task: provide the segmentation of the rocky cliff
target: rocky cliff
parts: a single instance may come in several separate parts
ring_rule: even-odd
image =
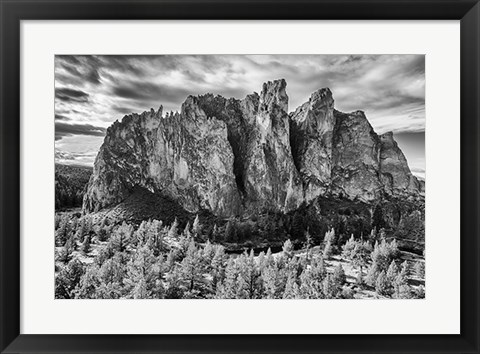
[[[139,186],[174,199],[189,212],[207,210],[218,216],[228,216],[271,211],[285,213],[298,209],[303,203],[308,204],[319,196],[332,196],[367,202],[378,200],[387,195],[398,196],[417,196],[421,194],[421,185],[410,172],[406,159],[390,133],[377,136],[362,111],[343,113],[334,109],[334,100],[330,89],[321,89],[313,93],[310,99],[289,115],[285,80],[264,83],[260,94],[254,93],[241,100],[208,94],[196,97],[189,96],[183,104],[180,113],[163,114],[162,109],[125,116],[121,122],[115,122],[108,130],[95,162],[94,171],[88,185],[83,204],[84,212],[90,212],[118,204],[130,195],[133,189]]]

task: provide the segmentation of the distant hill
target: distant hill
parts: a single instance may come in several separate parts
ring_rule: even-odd
[[[93,171],[92,167],[76,165],[71,165],[55,164],[55,208],[56,210],[75,207],[81,207],[86,186]]]

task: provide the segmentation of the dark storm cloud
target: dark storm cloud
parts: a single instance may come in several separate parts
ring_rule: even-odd
[[[87,81],[93,84],[101,84],[101,78],[99,73],[100,63],[97,57],[93,56],[82,56],[60,55],[55,56],[56,66],[57,69],[64,69],[66,73],[62,75],[64,81],[68,82],[72,80],[75,81],[81,80],[82,81]]]
[[[84,103],[88,102],[89,98],[89,94],[83,91],[69,88],[56,88],[55,91],[55,98],[65,102],[71,102]]]
[[[58,140],[65,136],[80,135],[101,136],[105,136],[106,128],[94,126],[90,124],[69,124],[61,122],[55,122],[55,140]]]
[[[111,106],[112,110],[121,114],[129,114],[134,112],[135,110],[135,109],[131,107],[117,106],[113,105],[115,106]]]
[[[67,121],[70,120],[68,117],[62,114],[55,114],[55,120]]]
[[[122,98],[132,99],[147,102],[155,101],[178,102],[181,100],[186,98],[192,91],[185,87],[173,87],[168,85],[158,84],[154,84],[149,82],[137,81],[131,81],[129,82],[123,82],[113,87],[112,88],[112,94]]]

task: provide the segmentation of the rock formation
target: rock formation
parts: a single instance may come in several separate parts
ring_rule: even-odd
[[[296,166],[299,171],[304,182],[305,196],[305,200],[308,202],[320,195],[325,193],[330,189],[332,165],[332,140],[336,119],[334,112],[334,102],[331,91],[327,88],[318,90],[312,94],[308,102],[304,103],[293,112],[290,117],[291,135],[291,142],[293,157]]]
[[[377,200],[386,195],[420,195],[422,187],[419,182],[410,172],[406,159],[389,132],[378,137],[362,111],[343,113],[335,110],[332,92],[327,88],[314,92],[309,100],[289,115],[285,80],[264,83],[260,94],[254,93],[241,100],[208,94],[196,97],[189,96],[183,104],[180,113],[163,116],[162,109],[125,116],[121,122],[115,122],[108,130],[95,162],[94,172],[89,182],[83,205],[84,213],[116,205],[129,196],[133,189],[138,186],[174,199],[189,212],[207,210],[218,216],[229,216],[254,213],[266,210],[285,213],[295,210],[303,203],[309,203],[319,196],[337,196],[369,202]]]
[[[379,159],[380,165],[381,178],[386,191],[391,194],[404,191],[413,192],[421,191],[421,186],[419,181],[412,175],[405,157],[401,150],[394,139],[392,132],[388,132],[380,136],[380,155]]]
[[[332,183],[334,191],[350,198],[355,198],[365,201],[369,201],[379,198],[383,191],[383,186],[379,174],[379,153],[380,149],[379,138],[366,118],[364,112],[360,111],[353,112],[348,114],[335,111],[334,114],[337,120],[333,135],[332,174]]]
[[[105,207],[117,204],[128,196],[135,186],[142,186],[153,192],[163,193],[175,199],[188,210],[208,209],[219,215],[227,215],[238,212],[240,205],[240,200],[232,169],[233,161],[233,154],[227,139],[227,131],[225,123],[214,118],[207,118],[204,111],[198,107],[198,98],[188,97],[183,105],[181,114],[172,115],[167,118],[162,118],[161,109],[157,112],[152,111],[137,115],[126,116],[121,123],[116,123],[108,129],[106,138],[95,161],[94,171],[84,198],[84,210],[89,211],[96,211]]]

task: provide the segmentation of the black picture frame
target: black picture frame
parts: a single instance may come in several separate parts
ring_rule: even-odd
[[[275,0],[234,0],[230,1],[210,0],[143,0],[139,1],[39,0],[0,0],[1,21],[1,87],[0,152],[1,160],[0,183],[1,208],[0,217],[0,278],[0,349],[2,353],[154,353],[354,353],[358,352],[379,353],[479,353],[479,224],[478,211],[479,189],[479,123],[480,5],[474,0]],[[131,19],[199,19],[212,20],[265,19],[269,20],[284,19],[306,20],[311,19],[339,20],[343,19],[376,20],[461,20],[461,335],[28,335],[20,334],[20,161],[21,157],[20,124],[20,21],[25,20],[127,20]]]

